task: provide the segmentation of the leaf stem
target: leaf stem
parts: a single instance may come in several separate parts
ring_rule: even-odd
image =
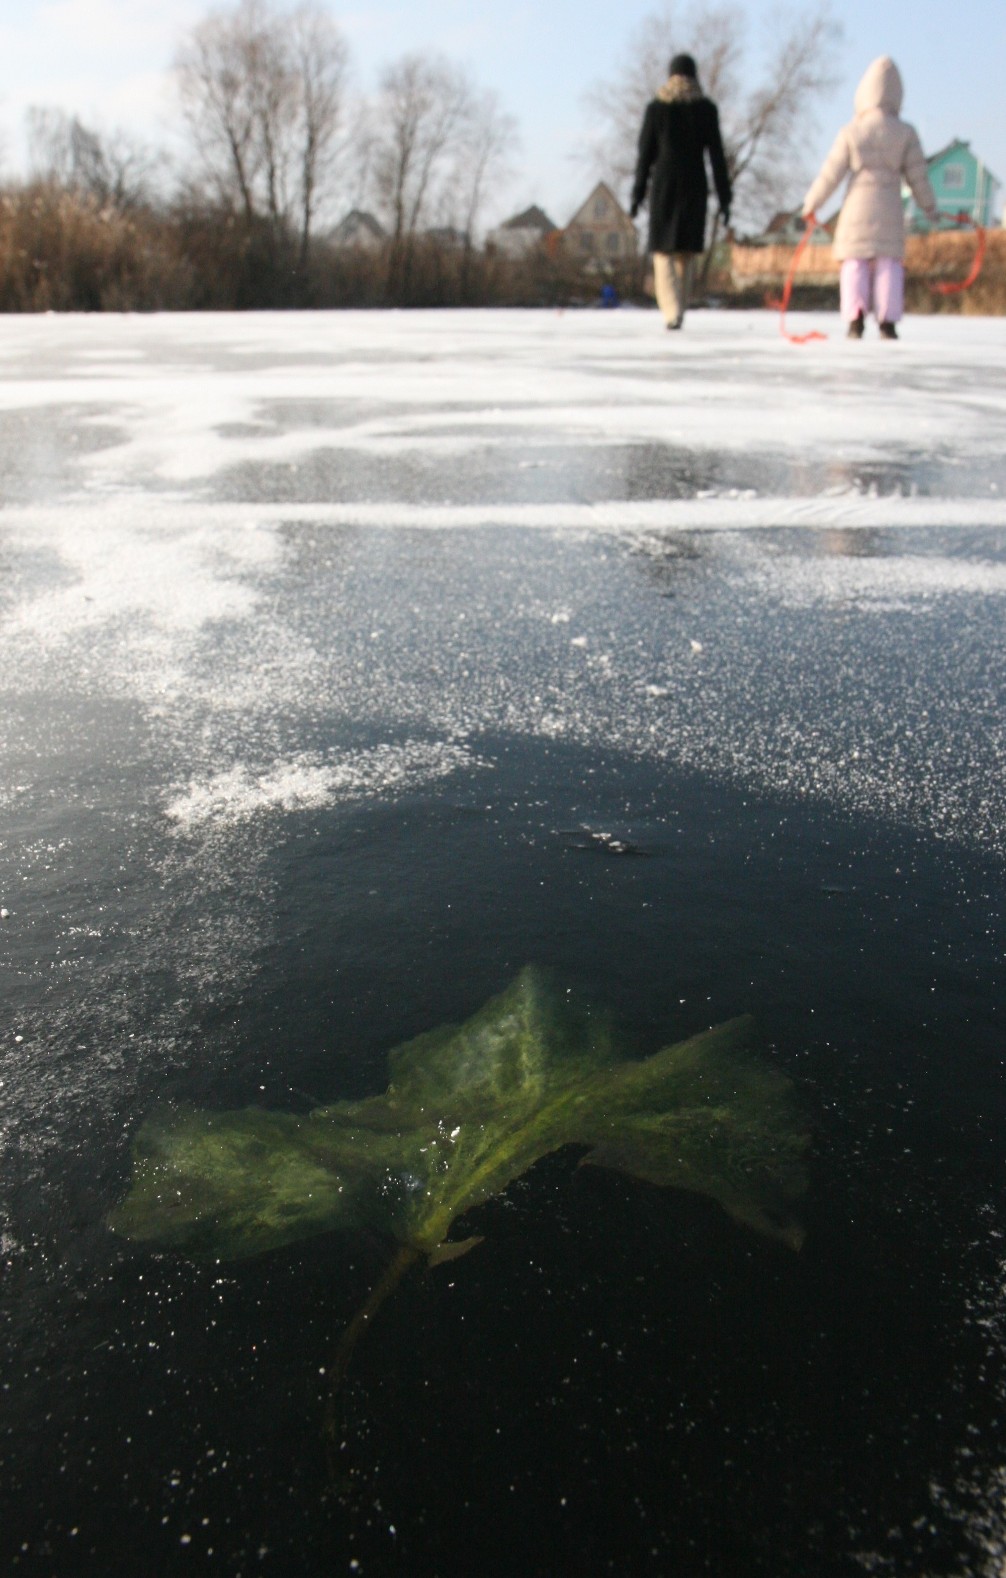
[[[424,1251],[410,1242],[400,1246],[363,1303],[343,1331],[329,1368],[329,1390],[323,1422],[323,1432],[326,1442],[330,1465],[334,1465],[334,1455],[337,1449],[336,1437],[338,1433],[337,1402],[356,1345],[379,1311],[410,1269],[423,1257]]]

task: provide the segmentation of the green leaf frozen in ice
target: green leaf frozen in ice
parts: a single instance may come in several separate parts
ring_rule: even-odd
[[[419,1036],[390,1053],[391,1083],[384,1094],[356,1102],[338,1102],[299,1116],[250,1108],[225,1113],[175,1107],[149,1117],[135,1140],[132,1188],[110,1219],[114,1230],[132,1239],[203,1257],[230,1258],[252,1255],[333,1228],[369,1227],[430,1256],[442,1250],[454,1223],[472,1207],[499,1193],[541,1158],[567,1145],[583,1147],[585,1162],[710,1196],[741,1222],[795,1245],[800,1235],[789,1208],[802,1189],[805,1140],[789,1080],[747,1051],[749,1021],[735,1020],[637,1061],[623,1057],[608,1018],[574,1004],[542,972],[529,968],[470,1020]]]
[[[541,971],[529,968],[469,1020],[421,1035],[390,1053],[390,1085],[380,1096],[322,1106],[302,1117],[252,1108],[225,1113],[177,1107],[150,1116],[135,1138],[132,1186],[110,1219],[113,1230],[131,1239],[201,1257],[242,1258],[332,1229],[370,1229],[399,1246],[384,1277],[346,1331],[335,1370],[344,1369],[355,1340],[410,1264],[424,1257],[434,1264],[466,1252],[478,1239],[450,1239],[451,1228],[470,1209],[500,1193],[542,1158],[567,1146],[581,1147],[583,1162],[711,1197],[739,1222],[798,1248],[802,1235],[790,1209],[803,1190],[806,1138],[789,1079],[749,1052],[749,1020],[736,1019],[641,1059],[626,1058],[608,1017],[576,1004]]]

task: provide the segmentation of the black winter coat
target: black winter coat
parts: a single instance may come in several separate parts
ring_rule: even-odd
[[[705,96],[694,99],[654,100],[647,107],[640,136],[638,160],[632,199],[634,209],[642,204],[652,175],[649,203],[649,252],[665,253],[701,253],[705,247],[705,228],[708,187],[704,155],[708,150],[720,209],[728,212],[731,199],[731,185],[721,139],[717,106]]]

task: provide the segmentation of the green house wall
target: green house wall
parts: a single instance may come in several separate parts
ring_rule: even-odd
[[[996,205],[999,183],[966,142],[957,142],[927,162],[929,177],[933,187],[939,212],[948,215],[966,212],[973,221],[987,227],[997,223]],[[933,228],[905,186],[903,196],[907,224],[911,230],[926,232]]]

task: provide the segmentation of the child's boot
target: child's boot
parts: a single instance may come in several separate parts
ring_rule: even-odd
[[[864,332],[864,315],[861,310],[849,323],[847,333],[848,338],[857,340],[862,339]]]
[[[898,336],[895,324],[889,321],[884,321],[880,323],[879,328],[881,338],[888,340],[897,340]]]

